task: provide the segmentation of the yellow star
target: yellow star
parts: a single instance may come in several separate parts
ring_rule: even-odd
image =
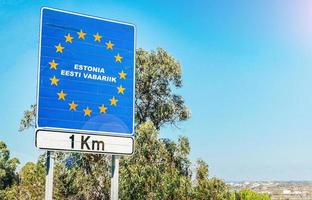
[[[68,95],[62,91],[64,90],[61,90],[61,92],[57,93],[58,97],[58,100],[65,100],[65,96]]]
[[[96,41],[100,42],[100,41],[102,37],[102,36],[98,34],[100,33],[95,33],[97,34],[93,35],[94,37],[94,41]]]
[[[73,38],[70,34],[69,32],[68,34],[64,36],[66,40],[66,42],[68,42],[72,43]]]
[[[122,70],[119,74],[120,79],[126,79],[126,75],[128,75]]]
[[[107,49],[113,49],[114,44],[110,41],[106,43],[105,42]]]
[[[56,50],[56,52],[58,52],[62,53],[64,48],[66,47],[61,46],[60,42],[59,44],[55,46]]]
[[[70,108],[68,109],[76,111],[76,109],[78,105],[77,103],[76,105],[74,101],[73,101],[69,104]]]
[[[78,39],[83,39],[84,41],[86,33],[81,30],[79,31],[81,32],[77,32],[78,36]]]
[[[89,116],[90,118],[92,110],[87,107],[86,109],[83,109],[84,113],[84,116]]]
[[[50,77],[51,85],[57,85],[59,80],[59,78],[58,80],[55,76],[51,78]]]
[[[56,63],[53,59],[50,63],[49,61],[50,69],[56,69],[58,64],[59,63]]]
[[[117,86],[118,91],[118,95],[119,93],[124,94],[125,89],[124,86],[123,88],[121,84],[118,88]]]
[[[105,105],[103,104],[98,108],[100,109],[100,113],[106,113],[107,107],[103,106]]]
[[[121,62],[121,61],[123,57],[120,56],[119,53],[115,56],[115,61],[117,62]]]
[[[116,106],[118,101],[114,96],[110,99],[111,105],[112,105]]]

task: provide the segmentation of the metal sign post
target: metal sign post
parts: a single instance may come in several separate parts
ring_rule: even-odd
[[[119,156],[116,155],[112,155],[112,167],[111,184],[111,190],[110,199],[113,200],[118,200],[119,183]]]
[[[46,164],[46,174],[45,191],[45,200],[52,200],[53,194],[53,179],[54,161],[54,152],[52,151],[47,151]]]

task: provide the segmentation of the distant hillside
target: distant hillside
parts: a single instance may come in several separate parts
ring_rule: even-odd
[[[251,189],[260,193],[266,193],[270,195],[272,199],[273,200],[312,200],[312,181],[246,181],[242,182],[230,182],[226,183],[230,186],[231,189],[235,191],[239,191],[243,189]]]

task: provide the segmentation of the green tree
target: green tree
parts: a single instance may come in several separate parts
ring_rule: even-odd
[[[20,180],[19,184],[14,185],[11,187],[6,189],[5,191],[5,195],[4,199],[7,200],[26,200],[30,199],[35,200],[40,200],[44,198],[44,189],[45,173],[45,169],[43,159],[40,159],[37,163],[27,162],[22,168],[19,174],[20,176]]]
[[[9,187],[18,182],[18,175],[16,172],[16,168],[19,163],[19,160],[16,158],[10,158],[10,152],[6,144],[2,141],[0,141],[0,197],[1,199],[1,195],[5,189]]]
[[[189,111],[185,105],[183,98],[179,95],[173,93],[172,89],[182,87],[181,70],[181,66],[176,60],[163,49],[158,49],[155,51],[148,52],[142,49],[138,49],[136,53],[136,96],[135,100],[136,108],[136,125],[139,126],[146,122],[151,121],[153,125],[149,125],[155,129],[154,137],[142,137],[138,134],[137,139],[142,142],[136,142],[136,154],[130,158],[125,158],[120,161],[127,166],[128,162],[134,164],[136,160],[145,157],[140,153],[146,153],[139,150],[142,148],[148,151],[153,149],[151,145],[155,142],[160,145],[148,155],[159,157],[159,161],[171,174],[164,174],[165,171],[159,171],[159,176],[163,175],[168,183],[164,184],[167,186],[166,191],[163,190],[162,195],[167,194],[180,193],[182,186],[187,189],[183,189],[183,193],[190,193],[190,180],[191,174],[189,168],[190,163],[188,156],[190,149],[187,138],[183,137],[179,139],[178,145],[169,140],[159,140],[157,131],[162,125],[169,124],[176,125],[177,122],[188,119],[190,115]],[[61,190],[66,194],[71,194],[77,191],[78,184],[76,184],[80,177],[82,183],[101,167],[98,166],[107,166],[107,159],[105,159],[106,165],[98,165],[94,160],[95,157],[103,158],[106,156],[98,156],[82,154],[78,156],[72,154],[67,157],[74,157],[74,165],[71,169],[65,168],[62,181],[68,180],[71,186],[76,185],[75,187],[66,187]],[[33,120],[36,113],[36,105],[32,105],[30,110],[24,112],[24,116],[20,124],[20,131],[33,126]],[[94,176],[102,180],[107,180],[109,173],[97,173]],[[134,187],[139,195],[145,191],[137,188],[138,184],[135,184],[130,187]],[[96,196],[89,194],[90,190],[82,192],[86,198],[89,196],[96,198]],[[70,177],[76,177],[74,182],[72,178],[65,178],[66,173],[72,173]],[[151,168],[146,172],[152,173]],[[144,162],[150,162],[147,158]],[[123,171],[123,165],[121,165],[121,171]],[[108,191],[101,187],[102,191]],[[142,166],[148,163],[141,163]],[[60,162],[65,162],[61,158]],[[84,164],[79,164],[82,160]],[[93,185],[98,185],[96,181]],[[123,176],[121,172],[121,181]],[[107,171],[108,168],[103,167]],[[145,189],[146,191],[152,187]],[[108,189],[107,184],[104,184]],[[177,185],[180,186],[177,190]],[[151,195],[152,191],[148,193]],[[151,131],[150,135],[153,135]],[[152,129],[147,130],[152,131]]]
[[[20,131],[22,131],[29,128],[33,128],[35,126],[35,122],[34,121],[36,116],[36,112],[37,106],[36,104],[32,105],[31,105],[29,110],[24,111],[24,113],[22,118],[20,122],[19,132]]]
[[[133,156],[123,158],[121,164],[120,179],[121,195],[121,199],[171,199],[190,199],[191,191],[191,175],[189,167],[189,162],[182,162],[186,153],[188,155],[189,148],[187,138],[180,138],[178,144],[168,140],[164,141],[159,138],[157,129],[150,120],[138,126],[136,133],[136,137],[135,144],[140,148],[137,148]]]
[[[54,194],[54,198],[62,200],[63,199],[75,199],[96,200],[109,199],[110,181],[110,168],[109,164],[110,162],[109,157],[105,155],[87,154],[80,154],[76,153],[68,154],[61,153],[57,159],[57,169],[55,175],[57,178],[56,184],[56,188],[57,192]]]
[[[198,160],[197,162],[196,177],[194,191],[193,198],[197,200],[219,200],[230,199],[230,196],[229,189],[225,183],[222,180],[215,178],[208,179],[208,165],[202,160]]]
[[[135,152],[133,156],[120,158],[120,199],[163,199],[167,200],[182,199],[207,199],[211,200],[230,199],[228,189],[223,181],[215,178],[208,179],[208,166],[202,161],[198,162],[195,182],[193,183],[191,164],[189,159],[190,147],[188,139],[184,137],[180,137],[177,142],[172,140],[159,138],[159,131],[162,126],[167,125],[177,126],[179,121],[187,120],[190,116],[190,112],[181,96],[173,92],[182,86],[182,78],[181,67],[178,61],[162,49],[149,52],[139,48],[136,53],[136,91],[135,102],[136,108],[135,117],[136,121]],[[89,154],[58,153],[56,157],[55,172],[55,184],[54,199],[96,199],[108,199],[110,184],[110,156]],[[32,105],[30,110],[26,111],[20,125],[20,131],[34,126],[33,120],[36,114],[36,105]],[[36,194],[31,187],[22,186],[11,190],[9,194],[14,194],[14,191],[23,191]],[[38,187],[43,191],[43,182]],[[42,172],[34,170],[40,177]]]
[[[264,194],[258,193],[249,189],[246,189],[242,190],[238,192],[233,193],[232,198],[230,199],[235,200],[269,200],[271,199],[269,195],[268,194]]]
[[[173,93],[172,89],[182,87],[181,67],[178,61],[176,60],[163,49],[160,48],[155,51],[149,52],[139,48],[136,52],[136,82],[135,95],[136,114],[135,114],[138,126],[139,125],[149,120],[153,122],[154,126],[158,129],[165,124],[169,124],[176,125],[176,122],[186,120],[190,117],[190,113],[184,102],[182,96]]]

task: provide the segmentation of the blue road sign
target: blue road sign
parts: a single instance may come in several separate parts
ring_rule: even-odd
[[[43,8],[41,12],[39,70],[37,102],[38,106],[37,113],[37,128],[61,129],[119,135],[133,135],[134,131],[134,101],[135,29],[134,25],[80,14],[48,8]]]

